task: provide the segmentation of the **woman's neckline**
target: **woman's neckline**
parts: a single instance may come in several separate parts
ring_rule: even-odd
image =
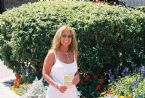
[[[61,62],[63,61],[59,60],[59,58],[57,58],[55,59],[64,64],[73,64],[75,61],[75,59],[73,59],[73,62],[69,63]]]
[[[58,60],[60,62],[64,64],[73,64],[75,61],[75,57],[74,59],[73,57],[73,62],[69,63],[66,63],[60,60],[57,56],[56,51],[54,52],[56,61]],[[72,56],[74,57],[74,55]]]

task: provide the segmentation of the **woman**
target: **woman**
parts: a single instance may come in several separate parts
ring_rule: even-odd
[[[78,50],[77,47],[77,42],[75,37],[75,33],[73,29],[71,27],[67,26],[62,26],[62,27],[58,29],[53,39],[51,48],[45,58],[43,66],[43,76],[45,80],[49,83],[49,86],[47,91],[46,98],[79,98],[78,93],[76,86],[79,83],[80,79],[80,78],[77,67],[77,61],[76,63]]]

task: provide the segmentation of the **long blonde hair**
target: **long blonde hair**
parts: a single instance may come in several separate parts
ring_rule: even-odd
[[[72,36],[72,40],[71,44],[70,44],[68,49],[73,52],[78,53],[77,41],[75,32],[73,28],[69,26],[65,25],[61,27],[60,27],[55,34],[55,35],[52,42],[51,49],[49,50],[56,51],[60,48],[61,44],[61,39],[60,41],[61,38],[61,34],[62,36],[63,31],[68,30],[71,32],[73,37]]]

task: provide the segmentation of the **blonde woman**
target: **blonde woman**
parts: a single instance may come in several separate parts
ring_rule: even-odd
[[[57,31],[53,39],[51,48],[45,58],[43,66],[43,76],[45,80],[49,83],[49,86],[46,94],[46,98],[79,98],[78,93],[76,86],[79,83],[80,79],[79,72],[78,74],[77,59],[78,52],[77,45],[77,41],[76,39],[74,30],[69,26],[61,26]]]

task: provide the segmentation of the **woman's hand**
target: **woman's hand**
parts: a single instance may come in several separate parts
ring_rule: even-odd
[[[72,84],[77,85],[80,81],[80,76],[78,72],[74,77],[73,81],[72,79]]]
[[[57,84],[56,87],[61,93],[64,93],[66,91],[67,87],[63,85],[59,84]]]

